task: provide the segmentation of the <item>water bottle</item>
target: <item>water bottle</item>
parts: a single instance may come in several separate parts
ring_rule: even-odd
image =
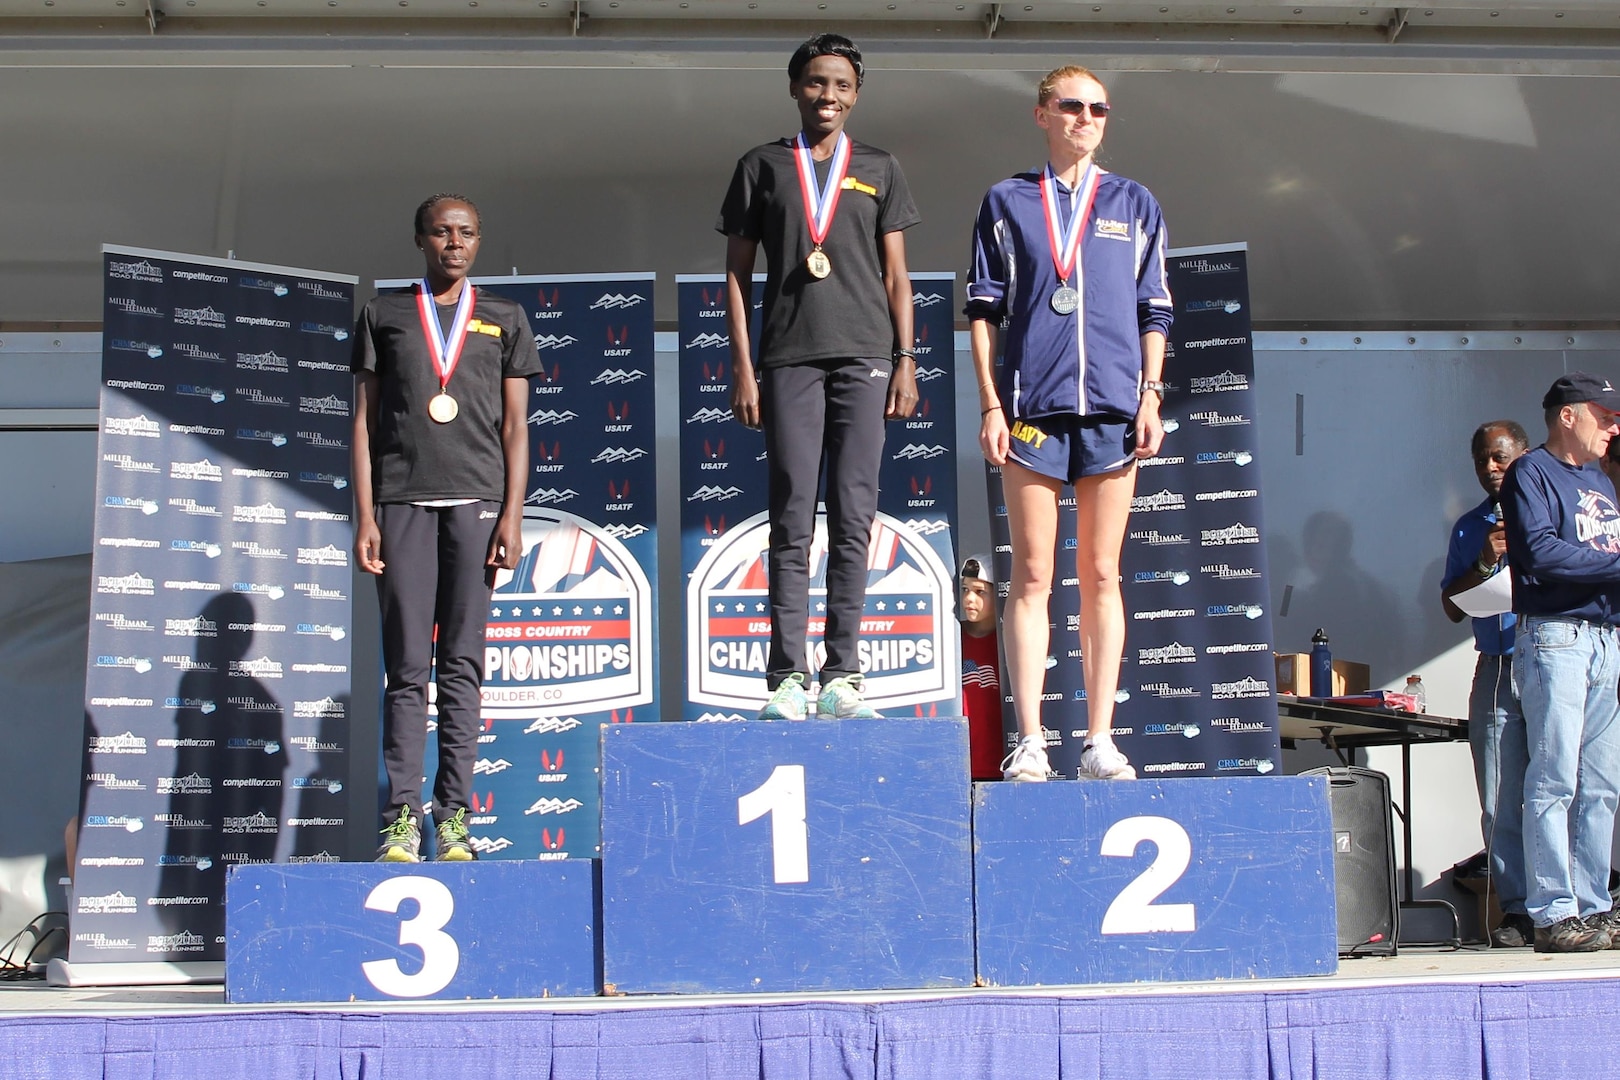
[[[1407,676],[1404,693],[1414,698],[1413,712],[1426,713],[1426,689],[1421,679],[1417,674]]]
[[[1333,689],[1332,678],[1332,660],[1328,644],[1329,640],[1324,630],[1318,627],[1311,639],[1309,692],[1312,697],[1324,698],[1332,696]]]

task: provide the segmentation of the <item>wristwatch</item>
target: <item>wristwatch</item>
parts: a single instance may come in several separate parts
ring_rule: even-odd
[[[1142,380],[1141,387],[1142,392],[1151,391],[1157,393],[1161,401],[1165,398],[1166,385],[1163,381],[1155,380]]]

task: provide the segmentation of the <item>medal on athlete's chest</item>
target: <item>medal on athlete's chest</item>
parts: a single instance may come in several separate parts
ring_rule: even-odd
[[[848,169],[851,152],[851,140],[840,131],[835,144],[825,187],[818,183],[811,151],[802,133],[796,136],[793,149],[806,219],[813,247],[805,263],[807,272],[816,279],[825,279],[832,271],[831,261],[822,247],[830,229]]]
[[[1081,238],[1095,198],[1100,172],[1094,164],[1089,164],[1082,174],[1069,202],[1071,212],[1067,222],[1063,221],[1056,176],[1049,163],[1043,172],[1040,189],[1050,251],[1059,285],[1049,296],[1049,305],[1056,314],[1066,316],[1074,313],[1080,308],[1081,296],[1079,290],[1069,284],[1078,272],[1083,279],[1083,270],[1079,258]]]
[[[448,383],[460,361],[469,330],[475,302],[475,288],[470,282],[464,284],[449,331],[445,333],[439,319],[430,284],[424,279],[417,287],[418,314],[427,343],[429,355],[439,380],[439,392],[428,401],[427,410],[429,417],[437,423],[447,424],[455,420],[459,413],[459,403],[447,392]]]

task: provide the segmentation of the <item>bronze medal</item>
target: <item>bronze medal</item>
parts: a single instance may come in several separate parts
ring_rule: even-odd
[[[822,249],[818,246],[811,252],[806,261],[807,270],[812,276],[818,279],[824,279],[829,276],[831,269],[830,260]]]

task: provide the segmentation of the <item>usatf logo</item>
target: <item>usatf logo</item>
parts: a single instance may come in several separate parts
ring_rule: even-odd
[[[576,343],[578,339],[572,335],[555,335],[548,334],[536,336],[535,341],[537,349],[543,350],[552,349],[562,349]]]
[[[561,509],[527,507],[523,521],[523,553],[515,571],[499,571],[493,591],[485,652],[482,715],[496,719],[528,719],[537,711],[606,711],[651,702],[655,669],[651,650],[652,594],[646,575],[621,543],[598,525]]]
[[[1240,301],[1233,299],[1190,300],[1183,309],[1188,314],[1218,311],[1228,314],[1235,314],[1242,310],[1243,305]]]
[[[284,374],[289,371],[289,360],[272,350],[261,353],[236,353],[235,367],[241,370],[257,371]]]
[[[139,304],[132,299],[120,297],[107,297],[107,303],[117,308],[123,315],[161,318],[164,317],[161,309],[153,306]]]
[[[952,617],[953,577],[926,540],[894,518],[880,512],[873,526],[868,548],[866,603],[860,626],[859,657],[868,701],[893,707],[937,700],[954,689],[959,667],[960,630]],[[767,515],[760,512],[728,530],[708,548],[692,574],[687,592],[687,639],[705,644],[688,655],[689,698],[695,705],[747,711],[758,708],[762,697],[770,623],[767,613]],[[820,668],[826,597],[826,522],[818,514],[809,569],[810,615],[807,663]]]
[[[729,487],[721,487],[714,485],[703,485],[695,490],[688,496],[686,501],[701,501],[708,502],[729,500],[742,494],[742,489],[733,486]]]
[[[1185,585],[1191,580],[1191,576],[1186,570],[1168,569],[1158,570],[1138,571],[1133,576],[1132,581],[1139,584],[1162,583],[1169,583],[1178,586]]]
[[[1197,657],[1197,649],[1176,642],[1160,647],[1138,649],[1138,664],[1145,665],[1188,663],[1196,662]]]
[[[713,361],[703,360],[700,365],[702,380],[697,387],[698,393],[724,393],[729,389],[727,360],[717,358]]]
[[[549,473],[561,471],[565,466],[560,462],[562,445],[561,441],[556,441],[548,448],[543,440],[535,446],[531,458],[537,458],[540,463],[534,466],[534,472],[539,473]]]
[[[1263,698],[1272,696],[1269,682],[1251,677],[1246,677],[1242,679],[1228,682],[1215,682],[1211,688],[1211,698],[1217,700]]]
[[[590,385],[624,385],[636,382],[646,377],[646,373],[640,369],[626,370],[618,368],[609,368],[604,370],[591,380]]]
[[[1223,414],[1218,411],[1207,410],[1189,414],[1187,419],[1199,421],[1209,428],[1236,426],[1248,426],[1252,421],[1241,414]]]
[[[269,292],[278,297],[286,297],[290,291],[284,283],[260,277],[244,277],[238,280],[239,287],[258,291]]]
[[[611,325],[606,328],[608,347],[602,352],[604,357],[619,357],[629,355],[633,350],[628,346],[629,334],[629,327],[625,325],[616,329]]]
[[[905,505],[909,509],[925,509],[932,508],[937,501],[932,494],[932,476],[926,476],[920,479],[914,475],[909,478],[909,488],[910,494]]]
[[[119,891],[100,896],[79,896],[77,906],[77,914],[111,915],[116,914],[134,914],[138,908],[136,899]]]
[[[564,751],[560,748],[553,752],[543,749],[540,754],[540,761],[543,771],[535,777],[538,783],[550,783],[567,781],[569,773],[563,771],[564,761]]]
[[[1257,489],[1225,489],[1220,491],[1206,492],[1200,492],[1195,497],[1195,501],[1225,501],[1239,499],[1246,499],[1258,497],[1259,493]]]
[[[155,595],[155,579],[146,578],[137,572],[122,576],[97,576],[97,592],[101,594],[151,596]]]
[[[222,390],[201,384],[185,383],[177,383],[174,391],[179,396],[202,397],[214,404],[221,404],[227,400],[227,394]]]
[[[1221,605],[1211,605],[1206,608],[1206,617],[1241,617],[1251,620],[1260,618],[1264,612],[1263,606],[1251,604],[1223,604]]]
[[[1248,376],[1228,370],[1217,375],[1190,378],[1190,392],[1194,394],[1212,393],[1230,391],[1247,391],[1250,387]]]
[[[589,310],[619,310],[635,307],[645,302],[646,298],[639,294],[634,293],[628,296],[620,293],[609,293],[600,297],[589,306]]]
[[[541,320],[554,319],[562,316],[564,312],[560,304],[560,288],[553,287],[549,295],[543,286],[537,292],[537,301],[539,308],[531,312],[534,319]]]
[[[107,266],[107,277],[116,280],[128,280],[161,284],[164,280],[163,269],[143,259],[138,261],[125,261],[109,260]]]
[[[565,800],[556,798],[544,797],[536,801],[524,811],[524,815],[561,815],[571,813],[584,805],[580,800],[570,798]]]
[[[723,334],[706,332],[696,336],[686,344],[688,349],[705,349],[725,347],[729,345],[729,337]]]
[[[635,504],[630,495],[630,480],[626,479],[618,482],[609,479],[608,484],[608,500],[604,507],[605,511],[617,512],[633,509]]]
[[[934,421],[928,418],[931,411],[931,402],[925,398],[920,404],[912,419],[907,420],[905,427],[909,430],[931,430],[934,426]]]
[[[566,423],[576,418],[578,414],[569,409],[559,410],[544,409],[535,411],[528,418],[527,423],[532,426],[554,425]]]
[[[538,394],[552,394],[561,393],[564,388],[561,379],[561,366],[559,362],[554,364],[548,372],[542,364],[536,376],[530,380],[531,392]]]
[[[319,397],[299,397],[299,411],[308,414],[346,417],[350,415],[350,406],[347,399],[335,394]]]
[[[209,306],[198,308],[175,308],[173,312],[173,323],[178,326],[190,326],[214,329],[225,329],[227,325],[224,313],[216,310]]]
[[[1129,539],[1149,547],[1158,546],[1170,546],[1181,545],[1191,543],[1184,534],[1168,534],[1162,533],[1155,529],[1131,531],[1128,535]]]
[[[133,417],[106,417],[103,423],[103,432],[108,435],[147,438],[160,438],[161,428],[157,422],[142,414]]]
[[[1133,496],[1131,506],[1132,513],[1185,509],[1185,499],[1183,494],[1166,489],[1154,494]]]
[[[611,433],[630,431],[633,426],[629,423],[630,403],[626,401],[616,404],[610,400],[607,404],[608,423],[603,428],[604,432]]]
[[[684,422],[688,424],[702,424],[722,422],[733,419],[733,414],[729,408],[724,409],[713,407],[706,407],[697,411]]]
[[[729,461],[724,460],[725,450],[725,439],[716,440],[713,444],[706,438],[703,442],[703,460],[699,462],[699,470],[723,470],[729,468]]]
[[[543,850],[537,855],[539,860],[549,860],[566,858],[565,845],[565,829],[558,827],[554,833],[548,828],[542,828],[541,833],[541,845]]]
[[[1245,525],[1240,522],[1236,522],[1225,528],[1200,530],[1200,546],[1220,546],[1258,544],[1260,540],[1259,529]]]

